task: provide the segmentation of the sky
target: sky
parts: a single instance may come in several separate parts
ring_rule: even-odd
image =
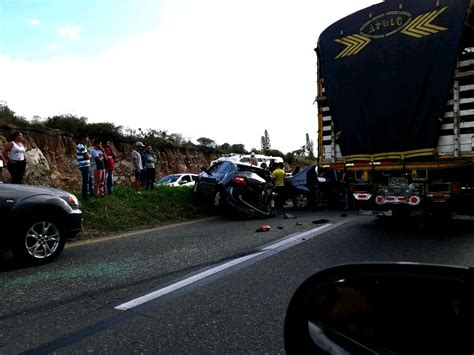
[[[317,144],[317,107],[313,103],[317,93],[316,78],[317,59],[314,51],[320,33],[335,21],[356,11],[381,1],[373,0],[136,0],[0,0],[0,98],[17,114],[32,120],[33,116],[44,118],[60,114],[70,114],[88,118],[88,122],[111,122],[124,128],[166,130],[169,134],[178,133],[194,142],[201,137],[211,138],[218,144],[244,144],[248,150],[261,148],[261,136],[268,131],[272,148],[286,153],[298,149],[305,144],[306,133]]]

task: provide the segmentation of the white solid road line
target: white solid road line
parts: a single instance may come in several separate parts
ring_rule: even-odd
[[[130,309],[165,295],[189,285],[210,276],[236,265],[258,256],[265,252],[259,252],[257,253],[251,254],[231,261],[224,264],[208,270],[188,278],[166,287],[158,290],[115,307],[115,309],[121,310],[125,310]]]
[[[348,219],[344,221],[334,224],[325,224],[311,230],[299,233],[288,238],[277,242],[265,247],[259,251],[233,260],[184,279],[166,287],[159,289],[148,294],[132,300],[115,307],[114,308],[118,310],[128,310],[178,290],[199,281],[222,272],[227,269],[231,268],[243,263],[247,263],[253,259],[260,256],[268,257],[286,249],[294,246],[348,222],[353,219]],[[262,258],[257,259],[261,260]]]

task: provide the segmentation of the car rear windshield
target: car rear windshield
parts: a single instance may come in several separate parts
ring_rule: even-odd
[[[243,165],[237,164],[238,171],[247,171],[255,173],[264,179],[268,181],[271,181],[271,175],[269,171],[255,166],[249,165]]]

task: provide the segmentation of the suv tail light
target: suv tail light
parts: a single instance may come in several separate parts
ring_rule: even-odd
[[[247,184],[247,179],[246,177],[238,176],[233,178],[232,177],[232,181],[240,185],[242,185],[246,186]]]

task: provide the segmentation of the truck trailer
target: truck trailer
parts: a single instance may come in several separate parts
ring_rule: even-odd
[[[474,214],[474,0],[386,0],[350,15],[334,23],[320,35],[317,46],[318,124],[318,164],[320,170],[329,169],[335,170],[347,192],[348,205],[386,213],[404,215],[414,212],[444,216]]]

